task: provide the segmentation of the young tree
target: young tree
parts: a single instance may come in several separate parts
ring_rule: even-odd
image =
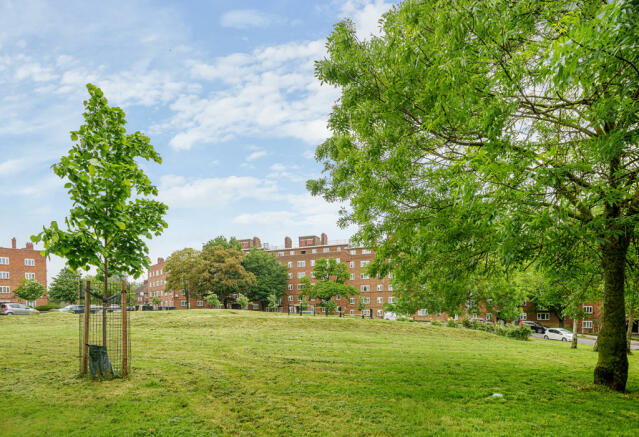
[[[55,220],[39,234],[31,237],[34,242],[44,241],[45,255],[54,254],[66,258],[70,269],[75,270],[95,266],[103,283],[104,298],[107,296],[108,279],[111,274],[138,276],[150,265],[147,246],[143,238],[159,236],[167,225],[162,218],[167,210],[167,206],[148,197],[158,195],[157,189],[139,166],[137,160],[141,159],[161,163],[160,155],[155,151],[148,138],[139,132],[127,135],[125,127],[125,113],[118,107],[110,107],[100,88],[87,84],[90,99],[85,102],[84,124],[76,131],[71,131],[71,139],[74,143],[67,155],[52,167],[57,176],[67,181],[65,185],[73,205],[65,221],[67,230],[61,229]],[[106,317],[102,329],[106,333]],[[106,344],[106,334],[102,340]]]
[[[639,3],[630,1],[530,2],[461,0],[456,2],[405,2],[385,14],[382,37],[360,42],[350,21],[338,24],[328,40],[328,57],[315,65],[319,80],[341,89],[342,94],[328,121],[333,136],[318,148],[316,158],[324,163],[327,178],[309,182],[310,191],[331,200],[350,200],[350,208],[341,221],[361,226],[356,238],[364,245],[375,247],[379,265],[403,254],[397,247],[407,248],[417,264],[432,268],[424,274],[455,278],[447,273],[464,264],[475,268],[480,253],[494,252],[507,268],[520,268],[547,249],[540,242],[576,233],[586,238],[593,258],[600,258],[604,281],[604,314],[599,340],[599,356],[593,382],[624,391],[627,378],[624,285],[627,248],[639,215],[639,162],[634,158],[639,135],[639,55],[635,43],[639,35]],[[454,230],[477,221],[476,231],[459,239],[445,231],[458,264],[432,264],[428,247],[436,244],[438,226],[447,218]],[[481,244],[494,237],[502,243],[498,246]],[[457,249],[469,258],[455,256]]]
[[[53,279],[48,291],[49,300],[55,302],[68,302],[73,303],[78,299],[79,293],[79,289],[80,275],[67,267],[64,267]]]
[[[21,299],[28,301],[32,301],[43,296],[47,292],[44,286],[35,280],[22,280],[20,286],[14,290],[14,295]]]
[[[251,273],[246,271],[242,265],[242,251],[235,249],[227,249],[218,245],[205,247],[199,255],[196,267],[194,273],[194,284],[192,284],[193,292],[200,296],[205,296],[211,293],[216,294],[221,301],[226,305],[230,294],[244,292],[256,284],[255,276]]]
[[[334,297],[338,296],[348,298],[354,295],[358,295],[359,291],[353,286],[344,284],[350,275],[347,264],[339,263],[333,258],[319,258],[316,262],[313,272],[313,276],[319,281],[315,284],[311,284],[310,279],[306,276],[301,279],[305,296],[311,299],[317,298],[321,300],[321,306],[325,307]]]
[[[217,295],[215,294],[209,294],[204,298],[208,304],[217,308],[218,307],[222,304],[221,303]]]
[[[247,272],[253,273],[256,280],[256,284],[246,290],[247,297],[252,301],[260,301],[264,306],[268,304],[270,295],[275,295],[277,299],[285,295],[288,281],[287,268],[278,262],[273,254],[264,251],[253,247],[249,253],[245,255],[242,264]]]
[[[247,308],[249,303],[249,299],[244,294],[240,293],[239,293],[237,299],[236,297],[236,302],[239,304],[242,309],[246,309]]]
[[[184,291],[186,298],[187,308],[190,308],[190,292],[192,285],[197,283],[196,272],[200,255],[199,251],[190,248],[186,248],[181,250],[175,251],[167,258],[164,268],[166,275],[166,290],[180,290]]]
[[[268,304],[268,308],[274,311],[278,309],[279,307],[279,302],[281,297],[278,297],[275,293],[274,295],[273,293],[268,295],[267,300]]]

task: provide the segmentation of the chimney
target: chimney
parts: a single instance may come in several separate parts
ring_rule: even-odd
[[[12,241],[12,249],[16,249],[17,247],[17,241],[15,237],[13,237],[11,241]]]
[[[285,236],[284,242],[285,248],[292,248],[292,242],[291,238],[287,236],[286,238]]]
[[[326,233],[322,233],[321,235],[321,239],[320,244],[323,245],[327,245],[328,243],[328,238]]]
[[[26,245],[26,249],[30,250],[34,250],[34,248],[33,243],[29,242],[27,242]]]
[[[261,242],[259,238],[258,237],[254,237],[253,240],[253,247],[261,248]]]
[[[165,258],[159,257],[158,256],[157,263],[160,264],[164,263],[165,260],[163,259]]]

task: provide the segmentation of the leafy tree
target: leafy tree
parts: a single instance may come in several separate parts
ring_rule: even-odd
[[[326,312],[326,316],[335,312],[337,308],[337,304],[336,303],[333,299],[328,299],[330,300],[324,301],[322,302],[322,306],[325,310]]]
[[[248,297],[241,293],[239,293],[237,299],[236,297],[236,302],[239,304],[242,309],[246,309],[249,303],[249,301]]]
[[[156,297],[155,296],[152,300],[152,304],[157,307],[160,302],[160,300]]]
[[[137,163],[138,159],[161,163],[161,158],[150,143],[150,139],[139,132],[127,134],[125,128],[125,113],[118,107],[110,107],[100,88],[87,84],[90,99],[85,102],[84,124],[76,131],[71,131],[71,139],[74,143],[68,154],[52,167],[56,175],[68,181],[65,186],[74,205],[65,221],[67,230],[61,230],[57,222],[53,222],[39,234],[31,237],[34,242],[44,241],[45,255],[54,254],[66,258],[71,269],[97,267],[98,275],[103,281],[105,296],[108,288],[107,282],[111,273],[136,277],[149,267],[148,249],[143,237],[150,239],[154,235],[158,237],[167,225],[162,218],[168,206],[147,197],[157,195],[158,191]]]
[[[227,240],[222,234],[204,244],[203,249],[210,248],[215,247],[213,246],[218,246],[222,247],[226,249],[233,249],[242,250],[242,245],[234,236]]]
[[[280,297],[273,293],[268,295],[267,300],[268,304],[268,308],[269,308],[274,311],[278,308],[279,308],[279,303]]]
[[[300,314],[301,316],[304,311],[307,311],[309,304],[306,296],[303,296],[301,301],[300,302],[299,306],[300,310]]]
[[[48,291],[49,300],[55,302],[76,302],[79,295],[79,289],[80,275],[67,267],[64,267],[53,279]]]
[[[268,304],[270,295],[275,295],[277,299],[285,295],[288,281],[287,268],[278,262],[273,254],[264,251],[253,247],[250,252],[245,255],[242,264],[246,271],[251,273],[255,276],[256,284],[246,290],[247,296],[251,301],[260,301],[264,306]]]
[[[639,215],[639,164],[634,157],[639,135],[639,51],[635,48],[639,32],[639,3],[628,1],[602,2],[597,0],[540,2],[497,0],[490,2],[463,1],[406,1],[385,15],[382,37],[358,42],[351,22],[339,23],[327,42],[328,57],[315,65],[319,80],[342,90],[328,122],[333,135],[317,149],[316,158],[324,163],[327,177],[307,183],[311,191],[331,201],[350,200],[350,207],[340,222],[359,224],[358,242],[376,248],[377,264],[398,267],[424,265],[423,274],[414,269],[405,270],[405,276],[429,275],[447,279],[437,290],[445,303],[465,294],[477,282],[453,276],[469,265],[471,273],[489,257],[505,269],[519,269],[549,249],[543,242],[577,233],[585,239],[594,259],[600,259],[604,285],[604,310],[594,382],[624,391],[627,378],[624,285],[627,249]],[[450,263],[436,263],[448,247],[452,250]],[[447,219],[453,230],[442,229]],[[414,264],[404,260],[412,255]]]
[[[350,285],[346,285],[345,281],[349,279],[350,275],[348,267],[345,263],[339,263],[333,258],[319,258],[316,262],[313,272],[313,276],[319,281],[315,284],[311,284],[310,279],[306,276],[301,279],[305,296],[311,299],[321,299],[321,306],[325,307],[334,297],[338,296],[347,298],[354,295],[358,295],[359,291],[354,287]]]
[[[216,294],[221,301],[226,305],[230,294],[245,292],[256,284],[255,276],[251,273],[246,271],[242,265],[242,252],[239,250],[215,245],[205,247],[200,254],[194,272],[194,284],[192,284],[193,292],[200,296],[205,296],[211,293]]]
[[[199,251],[189,248],[185,248],[174,252],[168,257],[165,263],[164,270],[166,274],[166,290],[182,290],[185,292],[187,304],[190,308],[190,291],[193,285],[197,283],[196,273],[201,253]]]
[[[217,308],[218,307],[222,304],[221,303],[217,295],[215,294],[209,294],[204,298],[208,304]]]
[[[14,290],[14,295],[21,299],[23,299],[27,301],[31,301],[41,297],[47,292],[44,286],[35,280],[28,279],[30,280],[22,280],[20,286]]]

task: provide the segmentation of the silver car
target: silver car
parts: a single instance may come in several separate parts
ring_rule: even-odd
[[[0,305],[0,315],[27,315],[32,313],[31,308],[23,304],[17,303],[4,303]]]

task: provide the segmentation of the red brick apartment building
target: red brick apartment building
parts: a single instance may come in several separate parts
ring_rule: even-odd
[[[26,279],[32,279],[37,281],[47,288],[47,281],[46,258],[40,254],[39,250],[34,249],[33,243],[27,242],[24,248],[17,248],[17,243],[16,238],[12,238],[11,243],[11,248],[0,247],[0,302],[13,302],[26,303],[25,301],[16,297],[12,292],[19,287],[22,281]],[[46,294],[34,302],[27,302],[32,306],[44,305],[48,303],[48,298]]]
[[[156,307],[164,309],[165,308],[185,309],[190,308],[207,308],[209,307],[204,300],[192,297],[187,301],[187,291],[190,284],[184,284],[184,288],[179,290],[168,290],[166,287],[166,275],[164,271],[165,259],[160,257],[155,264],[152,265],[147,273],[147,278],[144,282],[143,286],[136,290],[138,304],[154,305]],[[153,304],[155,299],[158,304]]]

